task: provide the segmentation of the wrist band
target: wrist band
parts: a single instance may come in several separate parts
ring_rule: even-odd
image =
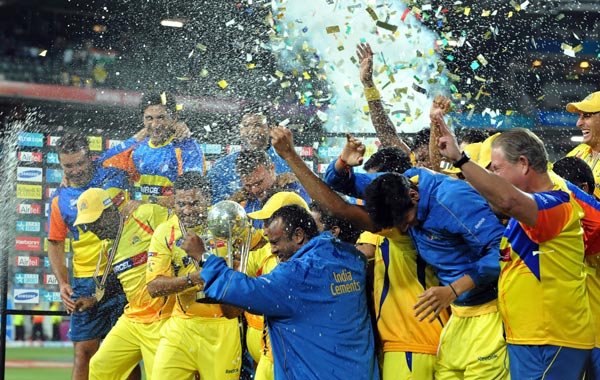
[[[447,285],[449,286],[455,295],[457,299],[459,297],[458,293],[456,291],[452,285],[452,284]]]
[[[337,161],[340,166],[346,171],[347,171],[351,168],[350,167],[342,158],[341,156],[342,155],[338,156],[338,160]]]
[[[381,95],[376,87],[365,87],[364,90],[365,97],[368,102],[379,100],[381,99]]]

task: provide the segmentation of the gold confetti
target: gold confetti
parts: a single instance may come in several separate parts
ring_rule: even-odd
[[[275,73],[275,75],[281,79],[283,78],[284,74],[284,73],[278,70]]]
[[[366,10],[375,22],[376,21],[378,20],[378,17],[374,10],[370,7],[367,7]]]
[[[176,104],[176,110],[179,111],[183,110],[183,105],[181,104]]]
[[[398,27],[395,25],[387,23],[381,21],[377,21],[376,24],[377,26],[390,31],[395,33]]]
[[[207,48],[208,47],[200,43],[197,43],[196,46],[197,49],[203,52],[206,52]]]
[[[311,79],[311,77],[309,73],[307,72],[303,72],[303,75],[304,79],[309,80]]]
[[[290,81],[286,81],[284,82],[283,82],[280,84],[281,88],[286,88],[290,86],[291,84],[291,82]]]
[[[257,66],[253,63],[250,63],[246,65],[247,69],[253,69]]]
[[[227,81],[226,80],[222,80],[218,82],[218,85],[223,89],[225,89],[228,85]]]
[[[471,8],[467,7],[464,9],[464,15],[468,16],[470,14]]]
[[[160,96],[161,98],[161,103],[162,105],[166,105],[167,103],[166,92],[162,92]]]
[[[326,27],[326,32],[329,34],[335,33],[339,33],[340,31],[340,29],[338,25],[333,25],[335,26],[330,26]]]
[[[492,11],[487,10],[483,10],[482,15],[480,16],[485,17],[489,17],[491,12]]]

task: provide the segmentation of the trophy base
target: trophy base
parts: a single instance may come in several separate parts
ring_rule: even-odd
[[[199,291],[197,292],[196,293],[196,302],[198,303],[211,304],[215,304],[219,303],[216,299],[209,297],[207,297],[203,291]]]

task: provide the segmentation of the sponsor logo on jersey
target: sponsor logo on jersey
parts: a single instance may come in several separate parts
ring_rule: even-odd
[[[21,203],[17,205],[17,212],[18,214],[39,215],[41,214],[41,205],[39,204],[29,204]]]
[[[25,251],[39,251],[41,246],[41,240],[39,237],[23,236],[17,236],[15,240],[15,249]]]
[[[17,167],[17,181],[32,182],[42,182],[43,171],[42,168],[22,167]]]
[[[60,164],[58,153],[51,152],[46,154],[46,163],[51,164]]]
[[[18,137],[18,146],[39,147],[43,147],[43,141],[44,137],[42,133],[19,132]]]
[[[148,256],[149,256],[147,252],[143,252],[136,255],[121,261],[113,265],[113,270],[117,276],[133,268],[147,263]]]
[[[36,221],[24,221],[18,220],[16,223],[16,231],[19,232],[40,232],[41,227],[41,223]]]
[[[17,184],[17,198],[22,199],[31,199],[42,200],[42,185],[33,185]]]
[[[40,266],[40,257],[34,256],[16,256],[16,264],[17,266],[28,267],[36,267]]]
[[[63,174],[63,170],[59,169],[46,169],[46,182],[51,183],[60,183],[62,182]]]
[[[142,185],[138,188],[142,195],[143,194],[149,196],[168,196],[173,195],[173,187],[171,186],[158,186],[146,185]]]
[[[29,152],[19,151],[17,155],[18,159],[18,161],[23,162],[43,162],[43,156],[41,152]]]
[[[22,289],[14,288],[13,291],[13,301],[16,303],[22,303],[37,304],[39,303],[40,293],[39,289]]]
[[[16,273],[15,276],[15,283],[18,284],[38,284],[39,282],[39,275],[37,274],[25,273]]]

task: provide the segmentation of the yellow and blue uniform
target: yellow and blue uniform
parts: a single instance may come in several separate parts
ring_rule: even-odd
[[[246,339],[248,350],[253,358],[258,364],[254,378],[256,380],[273,380],[274,376],[273,363],[273,357],[268,330],[264,323],[264,317],[261,315],[257,315],[245,312],[245,316],[248,324]],[[250,252],[246,274],[251,277],[256,277],[270,273],[279,263],[277,256],[271,252],[271,245],[268,243],[259,249]]]
[[[432,323],[419,322],[418,318],[414,316],[414,306],[418,301],[418,296],[430,287],[439,285],[439,281],[435,275],[432,267],[426,264],[424,260],[418,256],[409,236],[395,229],[383,231],[378,235],[367,232],[363,233],[357,243],[365,242],[375,245],[374,290],[375,315],[379,334],[382,342],[384,355],[383,364],[383,378],[388,380],[395,379],[432,379],[434,375],[436,357],[441,331],[450,316],[446,310],[441,312],[439,317]]]
[[[458,377],[503,379],[509,376],[505,363],[506,356],[506,345],[503,337],[502,322],[497,306],[497,282],[500,270],[499,261],[499,244],[504,228],[491,210],[487,202],[471,187],[466,183],[426,169],[412,168],[404,174],[418,185],[419,199],[417,206],[417,218],[419,225],[410,227],[408,231],[414,246],[420,256],[433,267],[442,285],[447,285],[469,274],[476,287],[463,293],[451,305],[452,315],[441,334],[436,366],[435,380],[454,379]],[[351,195],[361,197],[366,186],[375,178],[385,173],[364,174],[356,173],[343,176],[333,170],[329,174],[329,179],[335,188]]]
[[[200,146],[194,139],[189,138],[176,142],[172,136],[164,143],[160,145],[155,145],[147,138],[139,142],[132,138],[106,151],[103,156],[103,164],[106,168],[110,166],[127,170],[134,181],[134,198],[138,200],[146,200],[152,197],[159,198],[173,195],[173,184],[177,177],[183,173],[191,171],[195,171],[205,174],[205,159],[204,154]]]
[[[577,202],[583,209],[584,213],[581,223],[584,233],[586,282],[592,316],[594,323],[595,339],[595,343],[589,363],[586,369],[586,380],[595,380],[600,379],[600,230],[600,202],[594,197],[588,194],[570,182],[565,181],[568,188],[574,195]],[[557,181],[555,173],[551,172],[554,181]],[[558,181],[564,181],[561,177]]]
[[[72,233],[73,265],[73,280],[71,285],[74,293],[71,299],[76,300],[81,297],[92,297],[95,293],[96,286],[92,277],[96,269],[99,253],[106,252],[112,246],[101,241],[92,232],[84,231],[79,227],[73,225],[77,216],[77,209],[76,204],[79,197],[85,190],[96,187],[105,189],[110,195],[114,204],[120,207],[124,205],[128,199],[127,186],[127,173],[116,168],[103,168],[98,161],[94,161],[94,176],[88,184],[82,187],[59,187],[50,202],[50,208],[48,218],[48,240],[63,241],[67,238],[68,233]],[[123,293],[113,276],[109,276],[105,295],[97,306],[82,312],[77,311],[71,315],[70,323],[69,338],[74,341],[81,341],[95,339],[105,336],[121,314],[126,301]],[[99,275],[104,273],[106,261],[102,261],[100,268]]]
[[[594,177],[595,181],[594,196],[598,199],[600,199],[600,164],[599,160],[600,156],[594,154],[590,145],[584,144],[579,144],[566,155],[567,157],[572,156],[577,157],[585,161],[589,165],[592,170]]]
[[[170,317],[175,301],[174,296],[152,298],[147,290],[146,279],[146,267],[151,239],[155,229],[172,215],[169,209],[154,204],[142,204],[124,222],[121,235],[118,242],[112,267],[123,288],[128,302],[123,313],[90,361],[90,378],[99,380],[120,379],[127,374],[143,359],[145,367],[146,379],[151,380],[154,360],[160,337],[159,333],[164,321]]]
[[[171,317],[165,324],[160,334],[160,342],[156,355],[153,370],[154,377],[158,379],[179,379],[190,378],[194,372],[199,371],[201,379],[228,380],[237,380],[240,374],[241,360],[241,338],[237,319],[228,319],[224,317],[220,305],[195,302],[198,287],[192,287],[176,294],[176,301]],[[183,276],[198,270],[188,255],[179,247],[184,240],[178,217],[174,216],[168,221],[160,225],[155,231],[150,245],[148,263],[146,270],[146,281],[150,282],[160,276],[170,277]],[[218,255],[225,256],[227,250],[226,246],[216,247]]]
[[[499,280],[499,303],[509,348],[511,374],[518,378],[527,376],[551,379],[581,378],[583,367],[595,342],[591,314],[585,280],[583,231],[581,225],[583,210],[569,191],[564,191],[565,184],[555,180],[554,190],[531,194],[537,204],[538,216],[535,226],[525,226],[514,219],[510,220],[501,243],[501,274]]]

